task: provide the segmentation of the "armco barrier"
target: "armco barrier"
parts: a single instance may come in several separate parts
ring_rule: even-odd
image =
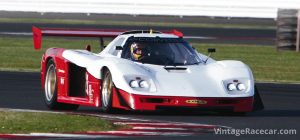
[[[45,12],[78,13],[94,13],[119,14],[142,15],[161,15],[184,16],[202,16],[225,17],[235,17],[270,18],[276,18],[278,8],[293,9],[300,9],[300,0],[0,0],[0,11],[15,11],[36,12],[47,13]]]

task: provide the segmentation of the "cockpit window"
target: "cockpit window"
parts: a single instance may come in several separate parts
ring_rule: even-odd
[[[124,42],[125,38],[121,37],[123,38],[120,38],[113,42],[112,43],[111,45],[114,46],[122,46],[123,42]],[[117,54],[118,56],[119,51],[116,50],[115,47],[112,47],[109,51],[109,53],[116,56]]]
[[[138,62],[149,64],[162,65],[191,65],[200,63],[201,61],[200,59],[193,48],[186,42],[183,39],[179,38],[157,38],[159,37],[154,38],[138,37],[140,38],[135,37],[134,39],[133,37],[128,39],[124,47],[123,53],[122,54],[122,58],[129,59],[133,61]]]

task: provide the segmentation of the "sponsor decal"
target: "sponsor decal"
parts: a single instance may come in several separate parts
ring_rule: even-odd
[[[61,69],[58,69],[58,72],[61,73],[65,73],[65,71]]]
[[[90,102],[93,102],[93,96],[94,90],[92,89],[92,85],[90,83],[88,86],[88,94]]]
[[[64,78],[61,78],[60,81],[61,85],[64,85]]]
[[[196,99],[192,100],[186,100],[186,103],[193,104],[207,104],[207,101],[203,100],[199,100]]]
[[[87,96],[89,97],[89,100],[92,104],[93,100],[93,97],[94,91],[92,87],[92,83],[91,85],[88,80],[89,79],[89,75],[87,73],[86,76],[86,82],[85,87]]]

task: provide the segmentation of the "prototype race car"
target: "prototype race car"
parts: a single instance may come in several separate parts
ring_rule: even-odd
[[[121,30],[92,30],[70,29],[61,29],[41,28],[33,27],[33,36],[35,49],[40,49],[42,44],[42,36],[65,36],[88,37],[99,37],[103,46],[103,37],[110,37],[115,38],[98,54],[92,53],[89,45],[86,49],[80,50],[74,50],[59,48],[50,48],[42,55],[41,72],[41,79],[45,102],[48,108],[53,109],[77,109],[79,105],[99,107],[106,112],[110,112],[116,109],[148,111],[181,109],[202,110],[226,110],[234,112],[249,112],[264,108],[258,92],[255,86],[253,75],[249,67],[243,63],[239,61],[226,60],[222,61],[215,61],[210,57],[198,52],[185,41],[181,32],[175,30],[171,31],[130,31],[124,32]],[[209,49],[210,54],[216,49]]]

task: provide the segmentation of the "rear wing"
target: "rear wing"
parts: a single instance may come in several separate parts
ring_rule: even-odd
[[[99,29],[84,29],[56,28],[39,28],[35,26],[32,26],[33,38],[34,47],[37,51],[38,50],[41,48],[42,44],[42,37],[45,36],[54,36],[73,37],[99,37],[101,42],[100,42],[102,47],[104,45],[103,38],[106,37],[114,38],[123,33],[127,31],[125,30],[119,30]],[[170,31],[164,31],[161,33],[173,34],[179,37],[183,37],[183,35],[180,31],[174,30]]]
[[[73,29],[55,28],[40,28],[33,26],[32,25],[33,38],[34,48],[37,50],[41,48],[42,44],[42,37],[45,36],[55,36],[74,37],[97,37],[101,38],[106,37],[112,37],[112,38],[116,37],[120,34],[124,32],[124,30],[115,30],[97,29],[92,29],[94,30],[88,29]]]

